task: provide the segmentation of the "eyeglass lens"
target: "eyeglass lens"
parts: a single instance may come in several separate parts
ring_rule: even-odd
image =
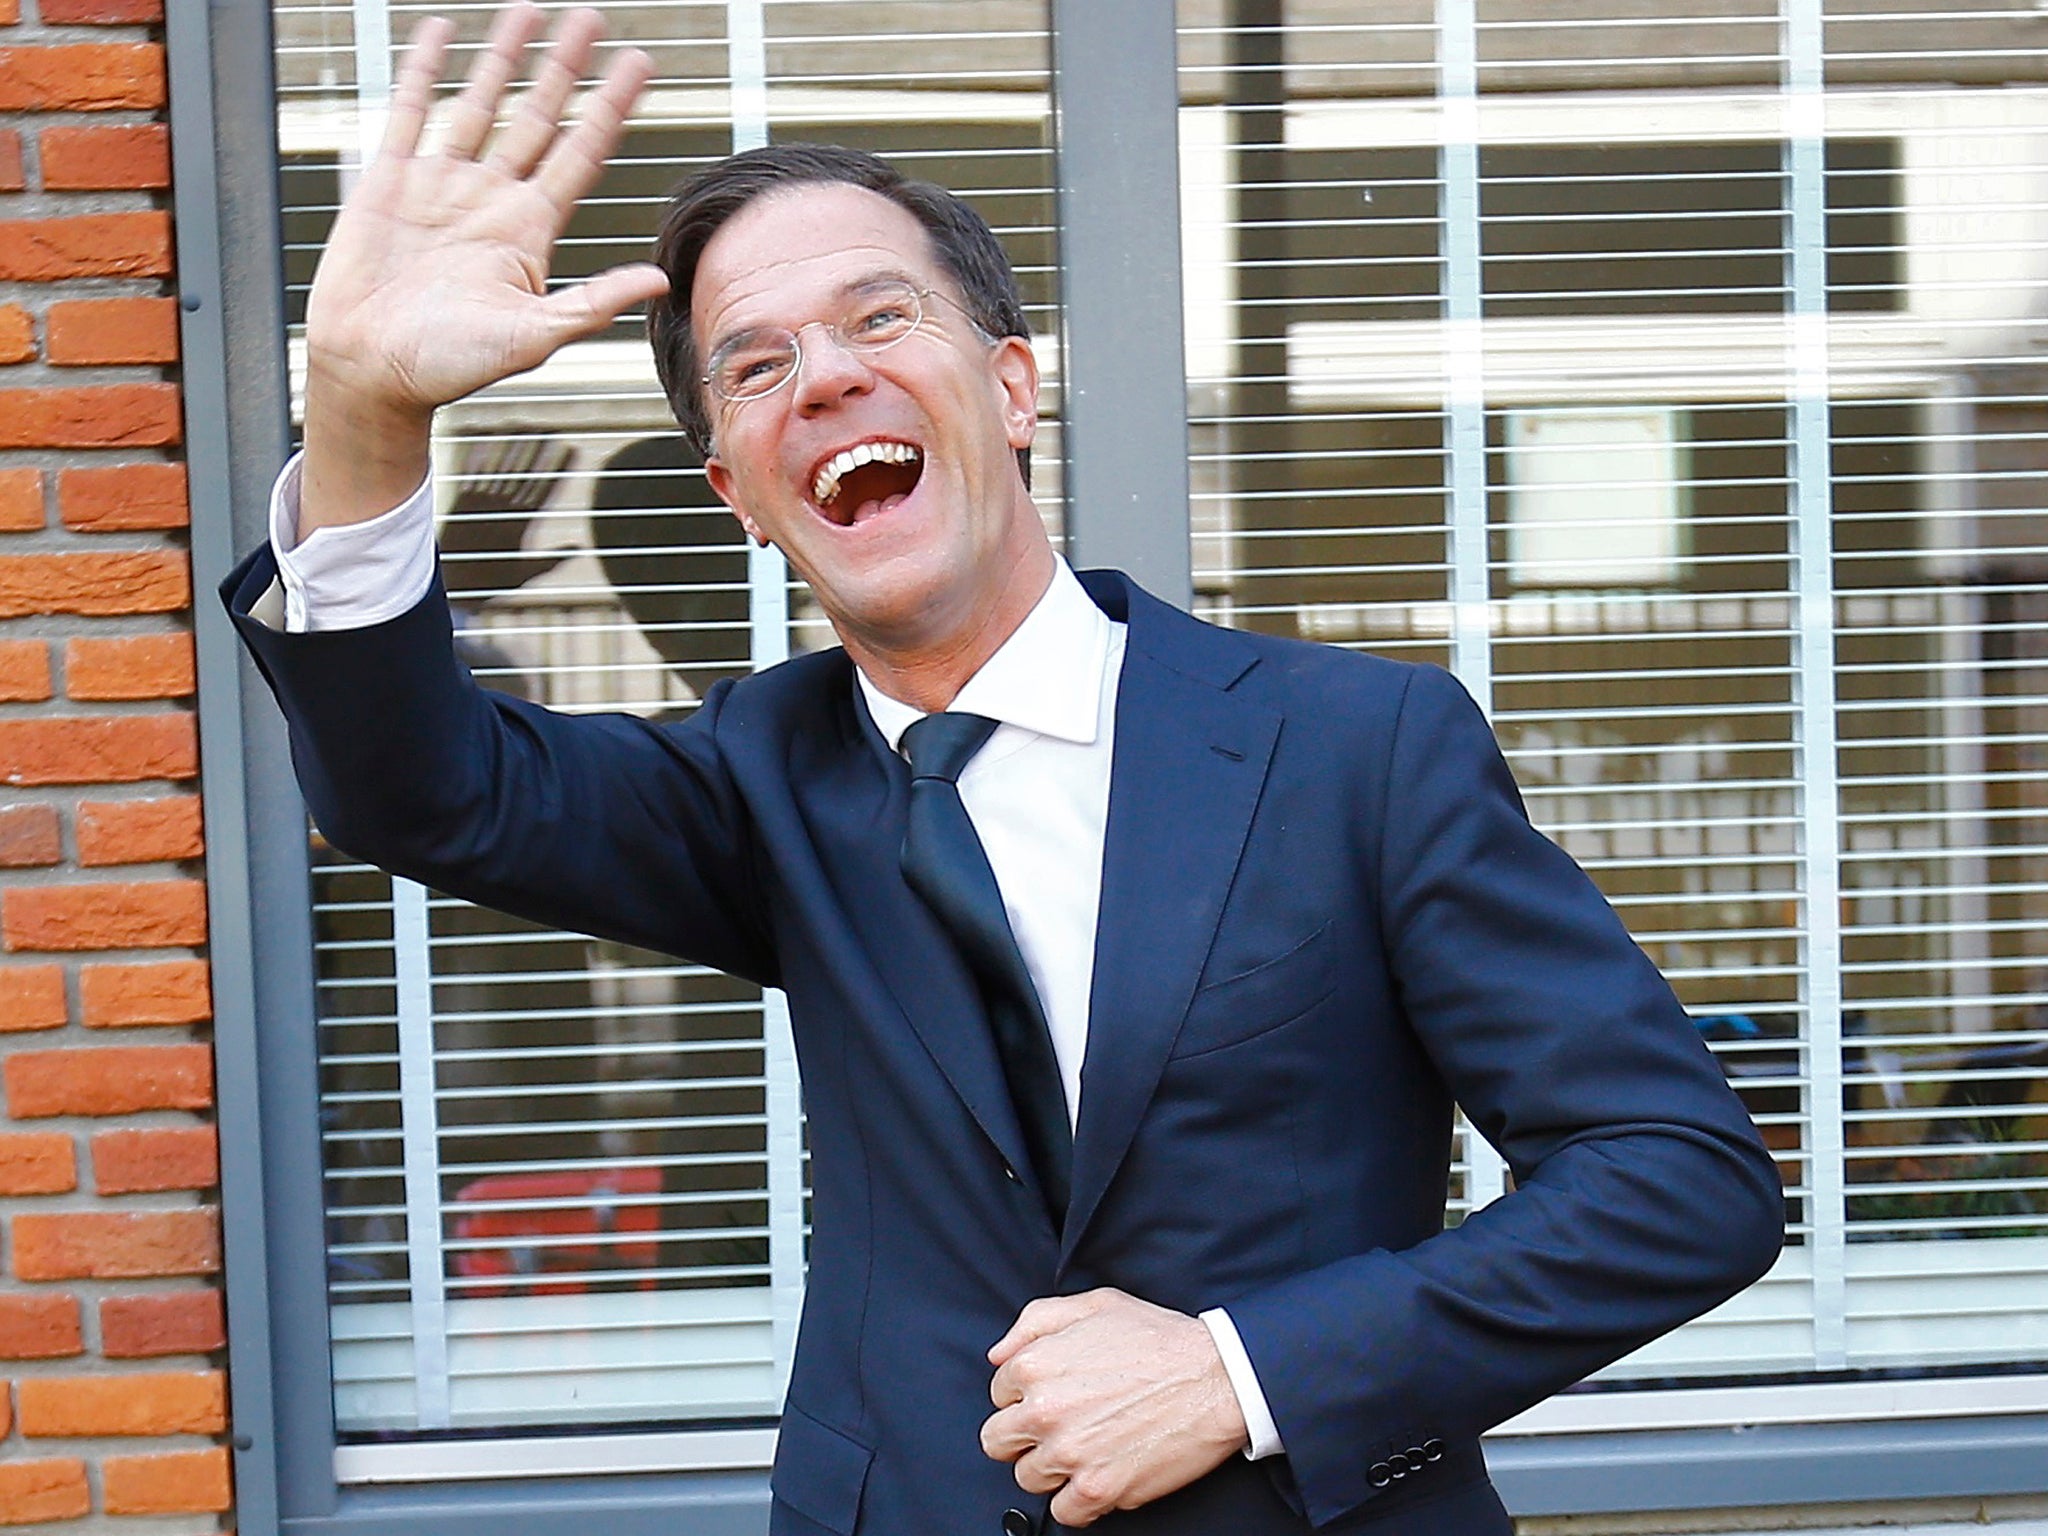
[[[713,356],[705,379],[719,396],[732,401],[750,400],[778,389],[795,375],[800,363],[800,342],[796,333],[778,326],[747,331],[728,340]],[[891,281],[863,286],[840,321],[827,324],[838,344],[854,351],[875,352],[898,343],[917,329],[924,317],[920,292],[908,283]]]

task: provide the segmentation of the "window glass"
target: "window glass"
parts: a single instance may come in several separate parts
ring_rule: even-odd
[[[313,837],[331,1330],[344,1475],[392,1476],[376,1455],[426,1438],[767,1421],[779,1410],[802,1286],[807,1158],[794,1067],[779,1000],[714,971],[489,912],[362,866]],[[572,712],[619,709],[680,723],[716,681],[831,638],[799,586],[749,548],[677,437],[636,315],[542,367],[442,411],[435,444],[438,531],[461,655],[484,685]],[[1056,271],[1046,15],[1038,4],[676,3],[608,7],[611,38],[651,49],[658,73],[613,164],[567,228],[550,281],[562,283],[647,254],[665,195],[686,174],[744,141],[810,139],[874,149],[967,195],[998,230],[1018,267],[1057,410]],[[277,0],[280,142],[294,379],[301,377],[305,289],[341,197],[374,135],[395,54],[422,14],[454,16],[457,70],[473,56],[494,6]],[[765,78],[736,80],[727,21],[751,10],[764,42]],[[1050,419],[1034,453],[1034,490],[1058,530],[1059,427]],[[529,1446],[519,1469],[545,1467],[549,1452]]]
[[[2040,1371],[2048,1352],[2048,1015],[2044,1013],[2038,620],[2048,589],[2039,498],[2044,436],[2033,331],[2048,192],[2048,97],[2021,18],[1994,7],[1956,16],[1841,0],[1715,5],[1711,15],[1520,0],[1352,8],[1318,0],[1180,0],[1184,210],[1197,589],[1224,622],[1451,666],[1490,713],[1535,821],[1587,867],[1666,974],[1778,1153],[1792,1240],[1771,1277],[1723,1309],[1608,1371],[1595,1388],[1959,1370]],[[1505,1191],[1498,1159],[1467,1134],[1450,1220]],[[1526,1428],[1596,1422],[1568,1404],[1536,1410]]]

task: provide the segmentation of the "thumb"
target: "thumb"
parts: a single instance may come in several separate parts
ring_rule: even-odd
[[[671,286],[665,271],[650,263],[637,263],[609,269],[552,293],[543,300],[543,306],[557,334],[557,345],[601,332],[628,309],[666,294]]]

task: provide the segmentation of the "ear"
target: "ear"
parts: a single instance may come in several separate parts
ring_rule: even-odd
[[[1034,351],[1026,338],[1005,335],[996,342],[993,359],[994,377],[1000,392],[1007,440],[1013,449],[1029,448],[1035,438],[1038,416],[1039,373]]]
[[[704,468],[707,482],[714,493],[732,512],[748,536],[758,545],[767,547],[769,539],[750,515],[740,507],[736,498],[736,489],[731,471],[716,455],[706,458]]]

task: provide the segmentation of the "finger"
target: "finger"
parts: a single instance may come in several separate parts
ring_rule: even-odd
[[[992,1404],[999,1409],[1007,1408],[1023,1400],[1022,1384],[1017,1380],[1017,1373],[1006,1361],[1003,1367],[998,1368],[991,1378],[989,1391]]]
[[[1094,1312],[1100,1307],[1099,1293],[1093,1292],[1077,1296],[1039,1298],[1027,1304],[1006,1334],[991,1347],[987,1357],[991,1364],[1001,1367],[1026,1345],[1041,1337],[1060,1331]]]
[[[545,24],[544,13],[532,4],[518,4],[501,11],[493,23],[487,45],[472,65],[467,83],[450,112],[447,135],[441,147],[443,152],[455,158],[473,158],[484,143],[496,121],[500,102],[507,86],[518,74],[525,50]]]
[[[522,97],[486,163],[508,176],[527,176],[557,139],[569,99],[590,65],[594,47],[605,31],[603,18],[594,10],[580,9],[565,16],[557,28],[553,44],[531,88]]]
[[[669,279],[663,269],[644,262],[611,269],[548,294],[542,305],[555,329],[558,345],[600,332],[630,308],[669,292]]]
[[[1006,1407],[985,1420],[980,1431],[980,1442],[985,1455],[992,1459],[1004,1462],[1013,1462],[1032,1449],[1036,1442],[1022,1425],[1022,1415]]]
[[[1013,1469],[1013,1478],[1019,1488],[1026,1492],[1036,1494],[1055,1494],[1066,1486],[1066,1474],[1051,1467],[1042,1455],[1030,1454],[1017,1461]]]
[[[447,46],[455,31],[452,23],[442,17],[426,17],[416,26],[392,90],[385,129],[380,145],[379,159],[403,159],[411,156],[417,147],[443,67]]]
[[[534,174],[534,183],[556,206],[560,223],[565,223],[576,202],[594,186],[618,141],[633,105],[655,72],[652,56],[636,48],[617,54],[599,85],[585,99],[575,128],[557,139]]]
[[[1070,1481],[1058,1488],[1049,1506],[1049,1513],[1054,1521],[1063,1526],[1074,1527],[1087,1527],[1115,1507],[1113,1502],[1089,1498],[1077,1490],[1074,1482]]]

